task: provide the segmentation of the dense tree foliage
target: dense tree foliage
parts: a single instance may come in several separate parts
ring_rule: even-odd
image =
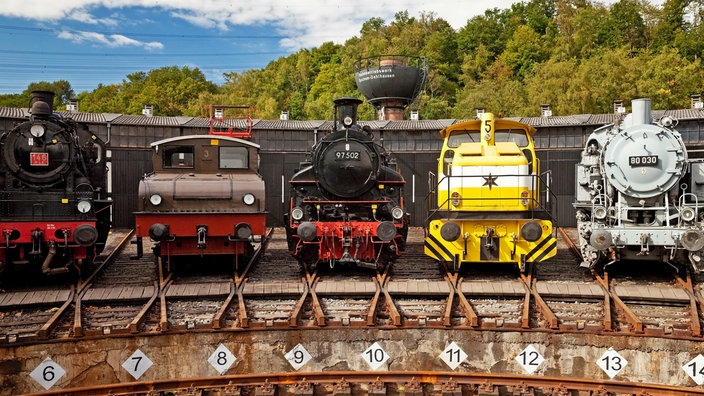
[[[10,107],[29,107],[32,91],[49,91],[54,92],[55,96],[54,101],[54,108],[57,110],[64,110],[59,107],[67,104],[70,99],[74,98],[74,92],[69,82],[65,80],[60,80],[53,82],[46,82],[46,81],[31,83],[21,94],[10,94],[0,95],[0,105]]]
[[[612,112],[613,100],[620,99],[627,104],[634,98],[650,97],[656,109],[689,107],[690,95],[704,91],[704,69],[700,61],[704,53],[704,0],[665,0],[660,8],[644,0],[621,0],[608,5],[588,0],[531,0],[517,3],[506,9],[491,9],[471,19],[457,31],[432,12],[411,16],[407,11],[398,12],[392,21],[372,17],[362,25],[359,35],[349,39],[342,45],[329,42],[273,61],[263,68],[225,74],[225,83],[219,87],[208,81],[198,69],[171,67],[130,74],[120,84],[100,86],[91,92],[83,92],[78,95],[81,111],[139,114],[145,103],[152,103],[158,115],[200,115],[205,104],[255,105],[257,118],[277,118],[282,110],[288,110],[290,119],[331,119],[331,99],[341,96],[360,96],[354,81],[355,64],[361,59],[387,54],[422,56],[427,60],[428,72],[425,85],[412,107],[419,110],[422,119],[471,118],[478,107],[506,116],[533,116],[539,114],[540,104],[550,104],[555,115]],[[64,104],[74,94],[67,81],[33,83],[22,95],[0,95],[0,105],[26,107],[32,89],[50,89],[59,93],[56,104]],[[373,119],[375,111],[369,104],[362,107],[362,118]]]

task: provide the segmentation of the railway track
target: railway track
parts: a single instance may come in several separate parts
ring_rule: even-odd
[[[455,273],[425,257],[422,243],[423,231],[415,228],[411,233],[404,257],[382,271],[363,269],[318,268],[315,272],[306,271],[288,254],[284,232],[270,234],[254,259],[239,273],[223,268],[205,271],[174,267],[162,268],[149,253],[139,260],[132,259],[136,252],[127,233],[114,236],[110,255],[97,259],[92,274],[71,287],[50,286],[12,289],[0,294],[0,349],[77,340],[81,345],[106,344],[112,337],[164,335],[210,337],[281,334],[291,339],[290,349],[304,330],[311,348],[310,334],[324,345],[346,334],[356,338],[366,334],[393,334],[387,330],[419,330],[412,334],[461,334],[465,347],[494,338],[509,340],[515,333],[526,339],[578,336],[589,343],[622,346],[637,343],[648,345],[653,337],[676,342],[701,342],[701,277],[678,277],[663,271],[642,271],[637,276],[624,271],[598,274],[578,268],[578,259],[571,250],[569,231],[559,234],[560,254],[523,275],[514,268],[474,267]],[[565,395],[589,391],[601,394],[678,394],[679,390],[664,385],[557,378],[505,374],[501,375],[481,374],[484,369],[473,366],[470,358],[461,371],[445,375],[442,365],[429,372],[401,372],[389,366],[387,371],[365,372],[363,367],[352,366],[338,374],[319,360],[310,372],[270,374],[239,374],[174,381],[121,382],[108,386],[62,389],[59,394],[142,394],[146,392],[177,392],[181,394],[265,394],[304,393],[385,394],[389,393],[430,394],[554,394]],[[396,342],[385,340],[390,355],[401,356]],[[255,355],[256,341],[251,351],[238,354]],[[661,299],[661,295],[675,295],[670,299]],[[704,393],[696,390],[685,394]]]
[[[287,252],[284,232],[274,233],[267,238],[268,248],[262,250],[241,273],[177,271],[160,270],[150,253],[136,261],[127,234],[115,245],[112,253],[98,261],[94,273],[73,287],[13,290],[0,294],[0,345],[115,335],[200,331],[234,331],[279,328],[444,328],[587,333],[630,336],[637,335],[682,339],[702,339],[702,290],[697,278],[677,276],[665,271],[647,271],[637,275],[628,272],[595,274],[578,267],[569,235],[563,231],[560,236],[560,253],[551,261],[537,265],[526,275],[519,274],[514,268],[478,267],[452,273],[423,255],[422,229],[411,230],[408,247],[401,259],[381,272],[362,269],[319,268],[314,272],[306,272]]]
[[[563,396],[578,394],[605,395],[649,395],[653,396],[692,395],[704,394],[703,389],[683,389],[667,386],[649,384],[604,382],[595,380],[546,377],[539,378],[520,376],[463,373],[441,374],[434,372],[334,372],[298,374],[294,373],[276,375],[266,374],[239,375],[132,383],[71,389],[42,394],[47,395],[144,395],[161,394],[214,396],[229,395],[270,395],[283,394],[306,395],[320,394],[345,395],[404,395],[415,396],[440,394],[445,395],[533,395],[537,394]]]

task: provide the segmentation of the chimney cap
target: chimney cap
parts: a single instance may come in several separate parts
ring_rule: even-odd
[[[541,116],[544,117],[551,117],[552,115],[551,107],[550,104],[542,104],[540,105],[541,109]]]

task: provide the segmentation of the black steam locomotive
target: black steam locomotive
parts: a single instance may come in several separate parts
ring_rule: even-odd
[[[85,260],[91,260],[103,250],[110,228],[110,201],[107,196],[106,147],[103,141],[81,124],[53,112],[54,92],[36,91],[32,93],[28,119],[15,125],[13,129],[0,134],[0,226],[2,241],[0,245],[0,270],[25,268],[38,271],[46,275],[66,273],[74,269],[79,271]]]
[[[396,258],[404,248],[408,229],[408,221],[403,199],[404,178],[396,169],[384,148],[375,142],[369,127],[357,125],[357,107],[362,101],[356,98],[340,98],[335,101],[335,117],[333,131],[315,144],[307,162],[301,163],[301,167],[290,180],[290,212],[284,215],[289,251],[303,264],[313,268],[322,263],[326,263],[333,267],[336,263],[373,268],[380,268]]]

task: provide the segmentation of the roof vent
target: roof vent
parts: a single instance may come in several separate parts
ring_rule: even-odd
[[[78,110],[78,106],[79,100],[74,98],[71,98],[66,106],[66,110],[70,112],[77,112]]]
[[[552,112],[550,106],[550,104],[542,104],[541,107],[541,116],[544,117],[550,117],[552,116]]]
[[[287,110],[282,110],[280,114],[280,120],[288,120],[289,118],[289,111]]]
[[[142,114],[148,117],[154,116],[153,115],[153,105],[151,104],[146,104],[143,109],[142,112]]]
[[[691,108],[694,109],[704,109],[704,102],[702,102],[701,94],[693,94],[695,95],[691,95]]]

